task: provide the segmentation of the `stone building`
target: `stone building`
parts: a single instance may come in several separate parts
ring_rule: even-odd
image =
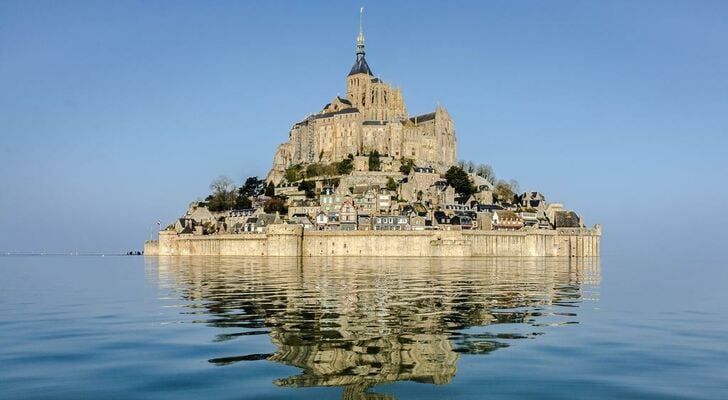
[[[289,133],[288,141],[279,146],[274,157],[273,166],[265,181],[281,182],[287,167],[297,164],[308,164],[316,162],[328,163],[340,161],[349,155],[365,155],[376,151],[382,155],[387,155],[396,160],[403,158],[413,159],[419,164],[432,165],[442,170],[456,162],[456,138],[454,124],[447,110],[438,104],[433,112],[415,116],[409,115],[400,89],[392,86],[374,75],[366,60],[363,30],[361,25],[357,41],[355,62],[346,79],[346,98],[336,96],[318,112],[294,124]]]

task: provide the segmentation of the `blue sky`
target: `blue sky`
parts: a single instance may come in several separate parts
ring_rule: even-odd
[[[184,211],[189,201],[206,196],[209,182],[223,173],[241,183],[248,175],[265,176],[277,145],[286,139],[290,126],[345,91],[345,77],[354,60],[359,1],[308,2],[76,1],[0,1],[0,251],[109,252],[139,249],[157,218],[167,224]],[[601,222],[605,228],[605,251],[657,250],[683,239],[692,244],[720,243],[714,235],[698,240],[695,230],[714,232],[726,224],[728,116],[728,2],[682,1],[535,1],[413,2],[364,2],[367,59],[375,74],[401,88],[411,114],[430,112],[438,101],[453,114],[459,142],[458,157],[491,164],[499,177],[518,179],[523,189],[541,190],[548,198],[581,212],[589,223]],[[646,232],[664,234],[670,241],[657,241]]]

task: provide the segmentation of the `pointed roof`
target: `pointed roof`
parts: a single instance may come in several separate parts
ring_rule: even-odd
[[[364,53],[360,55],[357,55],[357,59],[355,62],[348,75],[349,76],[357,74],[362,73],[372,76],[374,76],[364,57]]]
[[[365,59],[365,50],[363,30],[363,6],[360,10],[360,26],[359,33],[357,37],[357,49],[356,54],[357,58],[349,74],[349,76],[357,74],[362,73],[373,76],[373,74]]]

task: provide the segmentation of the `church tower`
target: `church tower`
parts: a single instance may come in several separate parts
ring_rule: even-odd
[[[362,112],[364,120],[389,121],[407,119],[407,113],[402,94],[400,89],[396,89],[374,76],[365,58],[365,50],[363,28],[363,8],[360,8],[360,20],[359,33],[357,37],[356,60],[347,77],[347,99]]]
[[[353,106],[363,110],[367,105],[366,90],[372,78],[372,72],[365,59],[365,50],[363,28],[363,6],[360,10],[360,22],[359,33],[357,37],[356,60],[349,73],[347,79],[347,98],[351,101]]]

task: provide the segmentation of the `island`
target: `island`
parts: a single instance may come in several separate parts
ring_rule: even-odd
[[[239,188],[227,177],[216,178],[210,186],[212,193],[202,201],[192,202],[185,214],[159,232],[158,239],[145,242],[144,254],[148,256],[191,255],[284,256],[296,257],[327,256],[407,257],[538,256],[575,257],[598,257],[600,253],[601,226],[587,228],[580,215],[558,203],[550,203],[540,191],[521,191],[517,181],[498,180],[489,165],[456,160],[457,141],[454,123],[447,110],[438,103],[433,112],[410,116],[401,91],[374,75],[365,58],[363,27],[360,20],[355,62],[346,79],[346,97],[336,96],[320,110],[293,124],[286,142],[278,146],[270,171],[265,178],[251,177]]]

